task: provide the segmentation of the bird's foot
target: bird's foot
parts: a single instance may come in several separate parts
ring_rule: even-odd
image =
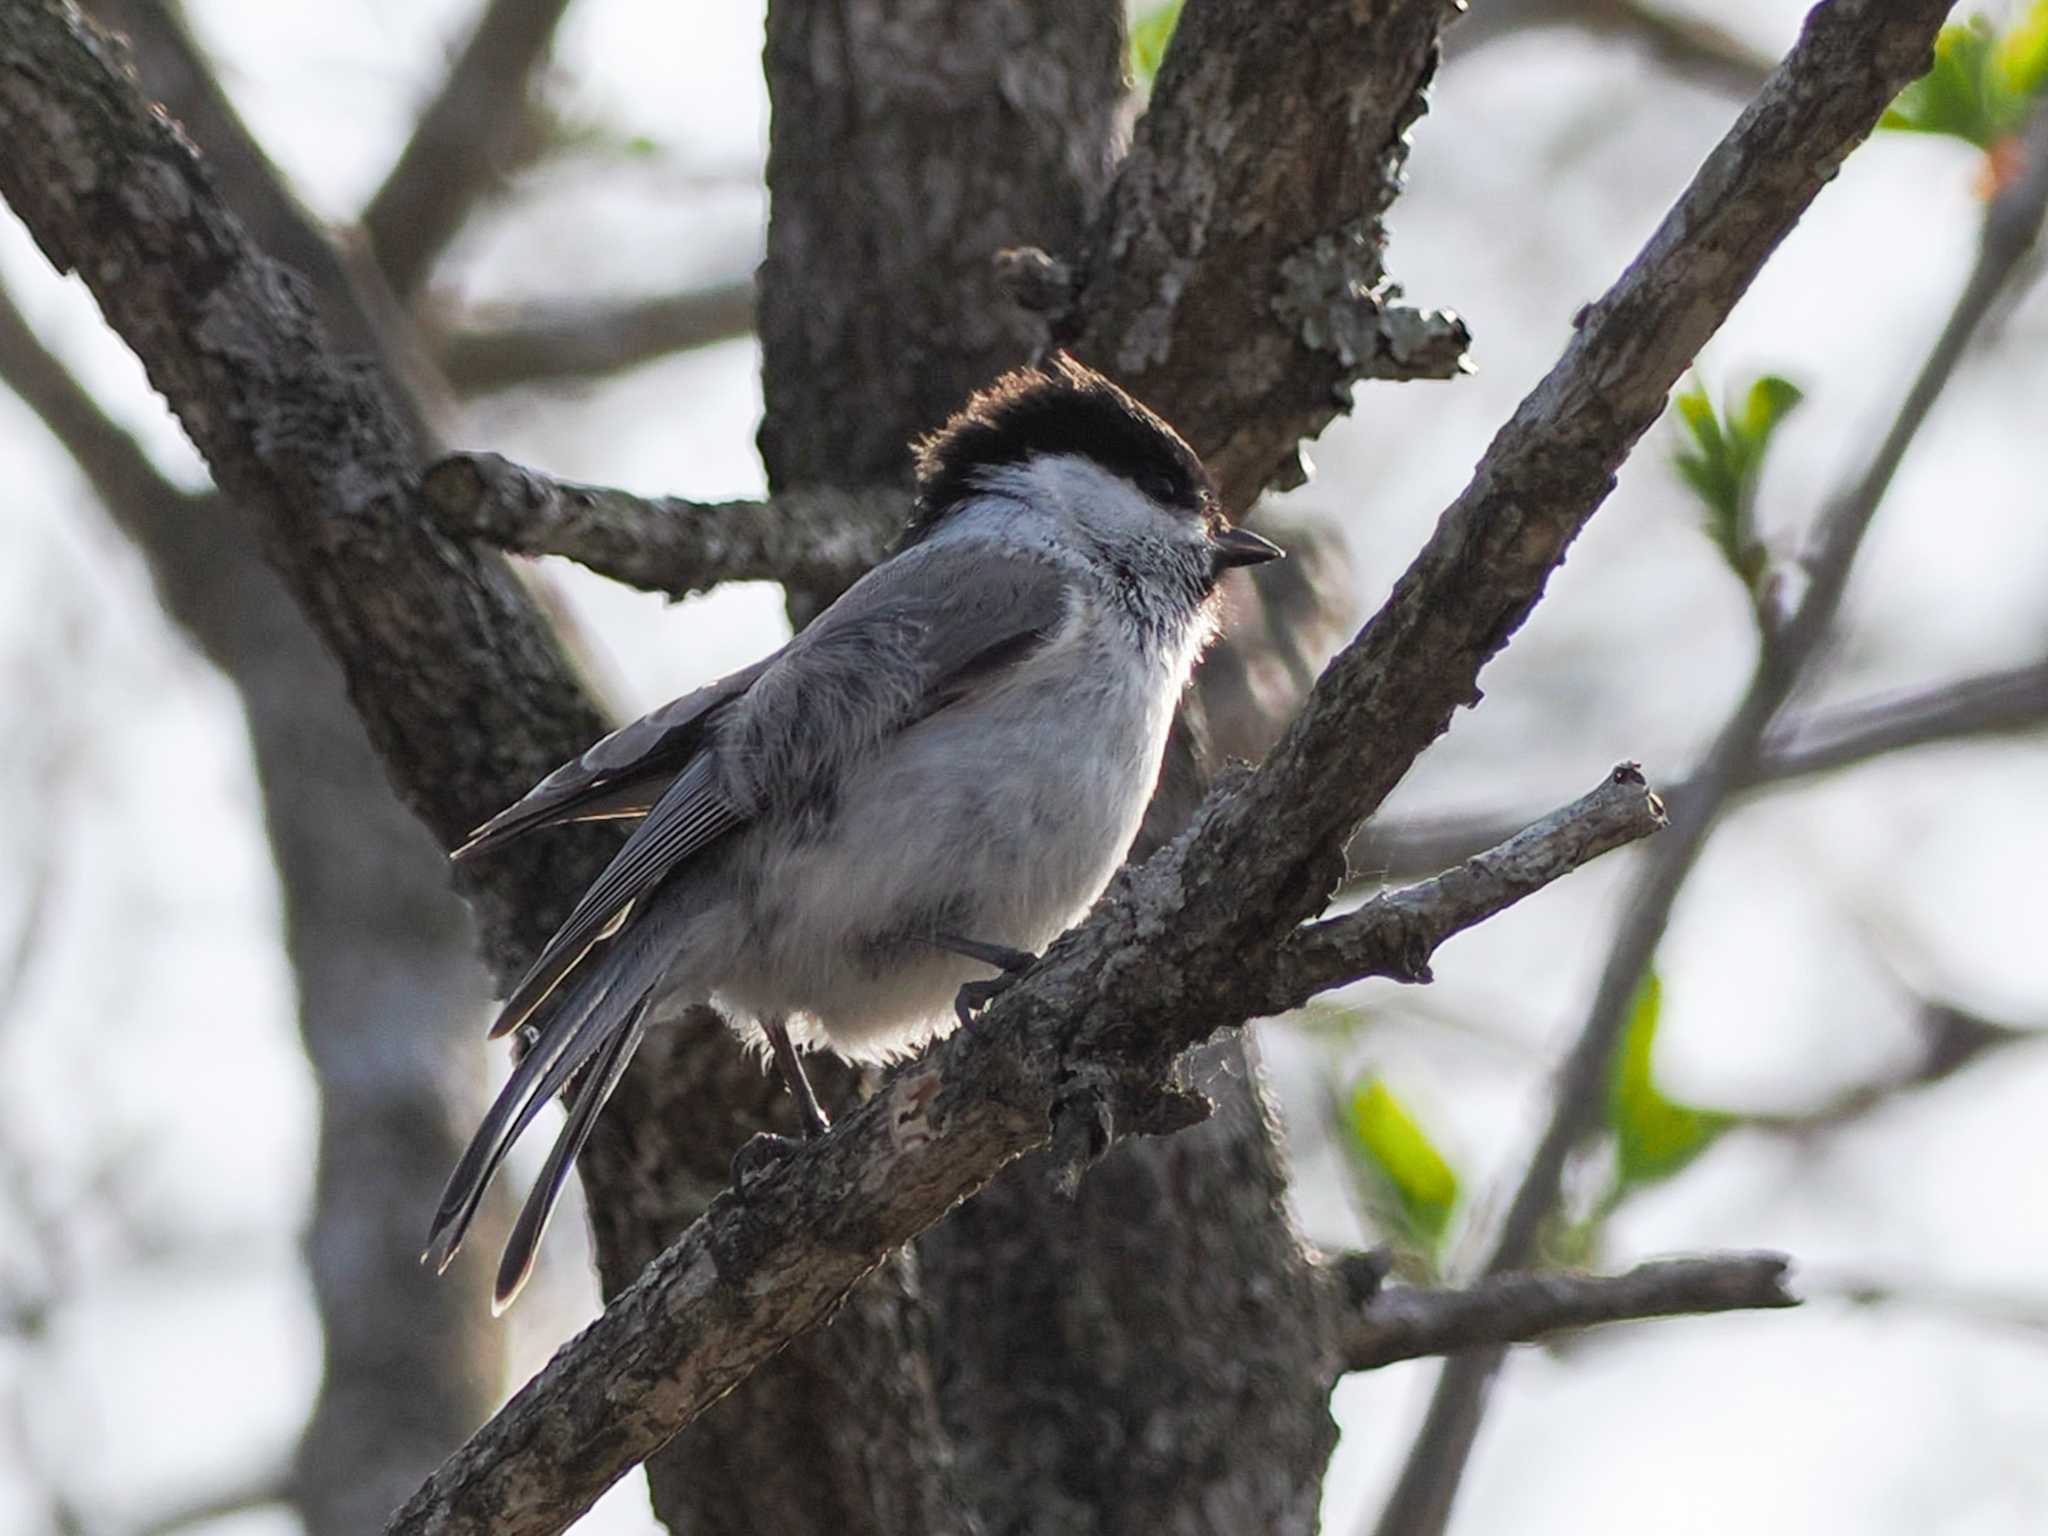
[[[796,1155],[803,1143],[796,1139],[763,1132],[750,1137],[733,1155],[730,1166],[731,1186],[743,1201],[757,1187]]]
[[[971,1023],[974,1014],[994,1001],[1014,986],[1021,978],[1021,972],[1003,974],[990,979],[971,981],[963,984],[956,995],[955,1012],[961,1026],[965,1027]]]

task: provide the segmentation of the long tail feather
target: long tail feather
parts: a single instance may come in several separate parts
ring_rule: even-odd
[[[611,1038],[607,1024],[599,1015],[618,977],[602,966],[578,990],[515,1069],[486,1114],[445,1186],[422,1258],[443,1273],[458,1250],[489,1185],[511,1147],[543,1107],[591,1057],[603,1050]]]
[[[645,1010],[684,950],[683,936],[693,909],[688,899],[657,898],[635,904],[633,919],[583,965],[550,1005],[538,1042],[514,1070],[452,1174],[433,1221],[423,1260],[444,1270],[460,1246],[487,1189],[514,1143],[544,1106],[582,1070],[593,1088],[609,1074],[613,1082],[638,1039]],[[567,1169],[554,1172],[552,1160],[542,1185],[552,1178],[558,1187]],[[534,1241],[547,1212],[543,1207],[532,1224]],[[572,1161],[580,1140],[565,1155]],[[587,1087],[577,1103],[592,1098]]]
[[[493,1304],[494,1315],[501,1314],[511,1305],[528,1279],[545,1229],[576,1159],[589,1138],[601,1109],[610,1097],[642,1037],[650,998],[643,997],[633,1008],[592,1071],[577,1099],[538,1179],[521,1210],[505,1248],[496,1280]]]

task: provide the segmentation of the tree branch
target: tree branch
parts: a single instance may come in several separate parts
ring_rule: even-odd
[[[1405,1360],[1536,1341],[1550,1334],[1604,1324],[1665,1317],[1798,1306],[1799,1300],[1784,1285],[1790,1261],[1776,1253],[1716,1255],[1649,1262],[1615,1277],[1553,1271],[1512,1273],[1485,1278],[1466,1289],[1391,1287],[1378,1290],[1340,1326],[1338,1349],[1344,1371],[1367,1371]]]
[[[1305,927],[1289,937],[1280,952],[1267,1012],[1276,1014],[1301,1005],[1319,992],[1370,975],[1424,983],[1430,981],[1429,958],[1445,939],[1480,923],[1597,856],[1644,837],[1666,825],[1664,808],[1634,763],[1624,763],[1585,796],[1447,872],[1410,888],[1377,896],[1355,912]]]
[[[419,119],[397,162],[363,211],[361,222],[384,278],[394,293],[408,299],[424,282],[432,266],[508,161],[519,158],[521,131],[529,118],[531,79],[547,57],[556,29],[571,0],[488,0],[464,49]]]
[[[1730,802],[1803,779],[1920,746],[2040,730],[2048,724],[2048,662],[1978,674],[1928,688],[1882,694],[1780,720],[1767,731],[1756,756],[1727,790]],[[1375,820],[1362,830],[1349,851],[1351,868],[1370,878],[1400,877],[1448,866],[1510,835],[1528,816],[1510,811]],[[1662,793],[1675,815],[1683,812],[1704,787],[1689,779]]]
[[[748,335],[754,325],[754,284],[748,276],[668,295],[609,302],[541,303],[478,310],[440,328],[427,339],[451,387],[461,394],[472,395],[542,383],[606,377],[673,354]]]
[[[678,598],[731,580],[775,580],[834,596],[881,558],[907,518],[906,494],[896,486],[865,493],[811,486],[783,493],[769,502],[698,503],[671,497],[642,498],[626,491],[559,481],[491,453],[457,454],[430,466],[421,479],[421,499],[444,529],[525,555],[566,555],[602,575]]]
[[[1054,334],[1168,416],[1202,454],[1233,513],[1243,512],[1267,486],[1300,484],[1299,446],[1349,405],[1349,386],[1360,378],[1446,378],[1461,371],[1470,334],[1454,313],[1403,308],[1384,270],[1384,215],[1399,191],[1409,129],[1425,110],[1423,92],[1434,72],[1444,0],[1404,0],[1373,7],[1190,0],[1178,22],[1146,111],[1079,263],[1082,286]]]
[[[1944,8],[1933,0],[1835,0],[1703,169],[1638,262],[1589,313],[1569,351],[1507,426],[1381,614],[1325,674],[1299,721],[1262,770],[1208,801],[1188,835],[1133,872],[980,1025],[947,1042],[745,1194],[724,1198],[485,1434],[451,1461],[402,1512],[397,1528],[555,1530],[606,1480],[832,1307],[883,1254],[929,1224],[1074,1110],[1075,1084],[1105,1073],[1158,1074],[1188,1045],[1252,1014],[1272,954],[1335,885],[1343,839],[1475,691],[1476,673],[1517,627],[1682,370],[1848,150],[1923,62]],[[0,162],[0,185],[56,261],[78,260],[116,327],[138,348],[219,474],[285,533],[302,597],[367,695],[395,657],[414,672],[402,699],[364,698],[365,714],[394,760],[412,761],[407,744],[500,739],[500,755],[418,787],[425,814],[444,832],[476,812],[480,779],[532,775],[531,747],[592,735],[551,652],[539,651],[501,577],[410,524],[394,486],[408,453],[363,380],[338,388],[309,320],[214,206],[184,147],[138,108],[93,36],[44,0],[0,0],[0,127],[15,151]],[[490,639],[512,648],[486,690],[460,669]],[[574,1376],[565,1362],[597,1354],[615,1367],[603,1382]],[[343,430],[368,438],[341,474],[329,446]],[[527,892],[575,887],[558,872],[535,871]],[[550,1468],[571,1462],[588,1482],[556,1490]],[[505,913],[507,932],[525,932],[539,912]]]
[[[1687,804],[1674,810],[1673,826],[1630,897],[1585,1025],[1561,1072],[1551,1118],[1501,1225],[1484,1272],[1501,1274],[1527,1264],[1543,1222],[1556,1203],[1565,1163],[1596,1122],[1613,1053],[1676,899],[1734,785],[1753,777],[1767,726],[1807,671],[1833,624],[1855,557],[1903,457],[1987,314],[2034,244],[2048,206],[2048,109],[2042,109],[2026,131],[2023,170],[2000,191],[1987,211],[1978,260],[1951,314],[1871,462],[1824,514],[1807,571],[1808,589],[1789,617],[1765,632],[1751,684],[1710,749]],[[1483,1350],[1447,1363],[1411,1454],[1379,1523],[1380,1536],[1433,1536],[1444,1528],[1503,1355]]]
[[[892,1079],[879,1094],[759,1181],[725,1194],[459,1452],[393,1519],[392,1533],[553,1533],[817,1315],[897,1245],[935,1220],[1012,1157],[1044,1142],[1068,1105],[1073,1079],[1114,1073],[1152,1055],[1140,1040],[1069,1051],[1051,1039],[1047,1014],[1077,1009],[1102,964],[1105,925],[1099,922],[1059,943],[1067,959],[1019,987],[1045,1001],[1038,1018],[1020,1033],[995,1020],[954,1037]],[[1632,764],[1573,806],[1462,869],[1305,933],[1301,952],[1280,951],[1286,977],[1259,978],[1211,961],[1238,994],[1221,1012],[1231,1022],[1316,991],[1312,976],[1412,975],[1417,935],[1450,936],[1602,851],[1655,829],[1662,821]],[[1125,891],[1114,898],[1127,919],[1157,908]],[[1134,885],[1159,871],[1157,860],[1125,883]],[[1176,1045],[1191,1044],[1207,1031],[1196,1025]]]

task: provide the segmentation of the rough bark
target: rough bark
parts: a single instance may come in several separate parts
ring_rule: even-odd
[[[1258,981],[1336,881],[1344,839],[1476,688],[1477,673],[1519,625],[1678,375],[1853,144],[1925,61],[1944,8],[1841,0],[1816,12],[1800,45],[1710,158],[1635,264],[1585,318],[1565,356],[1518,410],[1377,618],[1325,673],[1293,728],[1262,768],[1209,799],[1188,835],[1118,882],[1088,922],[1064,938],[978,1029],[956,1035],[789,1164],[711,1211],[583,1341],[591,1356],[629,1347],[661,1385],[641,1400],[640,1431],[666,1412],[685,1417],[773,1346],[759,1335],[795,1332],[887,1250],[890,1237],[935,1217],[1009,1158],[1041,1141],[1048,1112],[1056,1145],[1077,1121],[1105,1136],[1146,1105],[1142,1083],[1211,1028],[1258,1012]],[[507,1491],[525,1495],[495,1433],[472,1445],[410,1509],[450,1520],[450,1498],[496,1481],[469,1514],[499,1511]],[[526,1416],[564,1383],[538,1381],[504,1433],[539,1459],[551,1420]],[[643,1312],[678,1322],[691,1336],[662,1338],[663,1362],[648,1362]],[[744,1293],[775,1296],[773,1308],[738,1301]],[[711,1310],[735,1307],[729,1335]]]
[[[1068,1128],[1100,1108],[1072,1087],[1104,1062],[1145,1078],[1185,1045],[1257,1006],[1245,986],[1328,889],[1341,837],[1472,694],[1477,668],[1512,633],[1674,377],[1847,147],[1919,61],[1937,16],[1931,6],[1876,8],[1844,1],[1823,13],[1815,45],[1746,118],[1635,272],[1592,314],[1573,351],[1508,429],[1382,617],[1335,667],[1267,769],[1203,812],[1194,834],[1137,875],[979,1030],[965,1033],[912,1071],[664,1258],[604,1327],[630,1332],[666,1276],[696,1302],[635,1337],[639,1348],[681,1349],[762,1302],[740,1282],[807,1260],[803,1292],[769,1291],[770,1332],[629,1407],[606,1394],[608,1456],[630,1423],[720,1389],[830,1304],[892,1244],[1044,1135],[1050,1105]],[[480,635],[514,639],[508,740],[514,756],[576,711],[557,664],[526,635],[524,611],[458,551],[403,521],[388,471],[407,446],[372,390],[322,364],[304,312],[215,214],[181,150],[95,76],[92,42],[50,22],[48,6],[0,3],[0,119],[34,178],[0,169],[0,182],[56,260],[76,251],[116,325],[145,356],[221,474],[241,478],[252,504],[289,534],[277,547],[297,567],[301,596],[342,654],[379,744],[416,771],[428,747],[474,743],[465,712],[492,706],[443,668],[473,653]],[[437,828],[477,809],[459,796],[503,766],[459,765],[419,794]],[[379,695],[373,664],[401,657],[437,687]],[[367,594],[344,604],[337,581],[382,576],[422,612]],[[1147,1101],[1107,1086],[1121,1125]],[[359,447],[345,478],[327,448]],[[887,1187],[868,1185],[863,1173],[888,1168]]]
[[[1393,1287],[1377,1291],[1342,1328],[1339,1347],[1346,1370],[1371,1370],[1402,1360],[1495,1347],[1598,1324],[1725,1311],[1783,1308],[1799,1304],[1785,1286],[1790,1262],[1779,1254],[1759,1253],[1654,1261],[1617,1276],[1593,1276],[1568,1272],[1512,1273],[1482,1280],[1466,1291]]]
[[[1268,486],[1300,483],[1299,447],[1350,405],[1350,385],[1362,378],[1445,378],[1460,371],[1469,337],[1456,315],[1405,309],[1385,274],[1385,214],[1400,189],[1409,128],[1423,112],[1447,7],[1438,0],[1394,0],[1378,5],[1330,5],[1308,0],[1189,0],[1163,63],[1152,102],[1087,244],[1078,296],[1055,330],[1080,354],[1166,414],[1205,458],[1233,511],[1243,511]]]
[[[759,440],[772,487],[905,481],[909,433],[935,427],[976,388],[1030,353],[1041,339],[1037,325],[999,292],[993,258],[1000,249],[1028,244],[1065,244],[1081,231],[1109,175],[1112,123],[1122,99],[1122,6],[1099,0],[1028,0],[1002,5],[958,5],[949,0],[857,0],[836,6],[781,0],[770,6],[765,64],[774,114],[767,171],[772,202],[758,316],[766,413]]]
[[[850,494],[895,507],[878,521],[891,532],[903,519],[908,444],[990,377],[1029,355],[1033,325],[996,295],[993,260],[997,249],[1078,228],[1108,169],[1108,124],[1120,97],[1122,24],[1114,3],[985,6],[867,3],[839,6],[781,2],[770,7],[765,62],[774,112],[768,170],[772,212],[757,311],[767,409],[759,439],[779,512],[807,500],[829,516]],[[899,1257],[851,1297],[832,1325],[781,1355],[647,1465],[656,1511],[676,1531],[974,1530],[976,1499],[957,1485],[927,1353],[933,1328],[909,1256]],[[778,569],[799,622],[831,599],[856,570],[824,570],[808,555]],[[863,541],[872,521],[846,518],[826,540],[805,537],[806,519],[792,519],[773,543],[797,536],[815,553],[880,554]],[[596,1204],[617,1202],[607,1146],[594,1146],[585,1166]],[[607,1279],[626,1283],[639,1269],[605,1253]],[[744,1134],[702,1154],[713,1176]],[[697,1100],[688,1078],[671,1078],[671,1097]]]

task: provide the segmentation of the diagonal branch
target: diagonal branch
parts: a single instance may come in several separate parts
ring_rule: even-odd
[[[771,1173],[724,1196],[425,1485],[394,1519],[391,1532],[492,1532],[521,1536],[560,1531],[603,1491],[814,1319],[896,1246],[931,1224],[1013,1157],[1046,1141],[1072,1079],[1141,1063],[1153,1053],[1141,1037],[1102,1042],[1084,1054],[1062,1050],[1046,1015],[1077,1012],[1124,940],[1100,920],[1057,946],[1065,954],[1019,988],[1043,1001],[1037,1018],[1024,1030],[995,1021],[953,1037]],[[1307,935],[1299,956],[1282,951],[1286,982],[1209,964],[1236,994],[1219,1011],[1231,1023],[1305,988],[1319,969],[1337,980],[1377,974],[1412,979],[1417,935],[1448,937],[1600,852],[1660,825],[1653,798],[1630,766],[1572,807],[1460,871],[1393,896]],[[1125,920],[1157,907],[1127,890],[1114,899]],[[1189,1026],[1177,1045],[1192,1044],[1213,1020]]]
[[[609,376],[664,357],[750,334],[754,321],[754,286],[751,278],[738,278],[673,294],[608,302],[552,303],[494,307],[458,317],[428,340],[452,389],[470,395],[542,383]]]
[[[1302,1005],[1319,992],[1371,974],[1420,983],[1430,982],[1429,958],[1442,941],[1489,918],[1593,858],[1644,837],[1665,825],[1665,810],[1634,763],[1624,763],[1585,796],[1443,874],[1406,889],[1377,896],[1356,912],[1302,928],[1282,945],[1264,1012],[1277,1014]]]
[[[266,256],[223,200],[188,140],[139,94],[116,43],[59,0],[0,0],[0,191],[59,270],[82,270],[109,323],[140,356],[230,500],[259,521],[270,557],[341,665],[370,738],[411,806],[445,845],[603,732],[603,721],[577,683],[544,619],[495,556],[475,554],[416,515],[410,494],[424,431],[416,403],[396,393],[376,325],[346,303],[346,280],[316,282],[327,314],[349,317],[351,343],[369,356],[334,353],[302,281]],[[561,913],[549,896],[579,888],[594,867],[595,843],[571,839],[470,879],[486,943],[502,964],[544,939]],[[260,217],[318,257],[290,200],[259,174]]]
[[[1543,1223],[1556,1203],[1566,1162],[1596,1122],[1613,1053],[1679,893],[1734,786],[1753,777],[1767,726],[1809,670],[1833,625],[1856,555],[1901,462],[1985,318],[2036,242],[2048,204],[2048,108],[2042,108],[2026,132],[2020,172],[2003,187],[1987,210],[1977,263],[1891,426],[1862,472],[1825,513],[1807,569],[1808,589],[1790,616],[1766,631],[1752,680],[1693,779],[1693,792],[1632,893],[1585,1024],[1561,1071],[1551,1118],[1497,1233],[1484,1273],[1499,1274],[1528,1263]],[[1447,1364],[1408,1460],[1379,1522],[1381,1536],[1428,1536],[1444,1528],[1502,1360],[1500,1351],[1480,1351]]]
[[[1529,616],[1556,564],[1612,487],[1619,464],[1664,408],[1670,388],[1816,194],[1902,86],[1923,69],[1943,8],[1938,1],[1835,0],[1816,8],[1797,47],[1708,158],[1640,255],[1601,300],[1585,308],[1567,351],[1506,423],[1379,614],[1325,672],[1303,712],[1245,792],[1215,806],[1207,831],[1229,880],[1188,889],[1181,928],[1198,942],[1224,941],[1253,954],[1277,941],[1267,922],[1276,908],[1291,922],[1311,916],[1342,880],[1342,847],[1460,707],[1477,703],[1477,672]]]
[[[401,299],[412,295],[424,282],[432,266],[508,161],[518,159],[522,130],[529,120],[531,79],[547,58],[556,29],[571,0],[488,0],[462,52],[420,117],[397,162],[362,213],[362,224],[387,284]]]
[[[1790,1261],[1773,1252],[1716,1255],[1649,1262],[1615,1277],[1555,1271],[1511,1273],[1485,1278],[1464,1289],[1392,1287],[1379,1290],[1341,1324],[1338,1347],[1343,1370],[1363,1372],[1406,1360],[1534,1341],[1557,1332],[1610,1323],[1741,1310],[1785,1308],[1800,1304],[1784,1283]]]

